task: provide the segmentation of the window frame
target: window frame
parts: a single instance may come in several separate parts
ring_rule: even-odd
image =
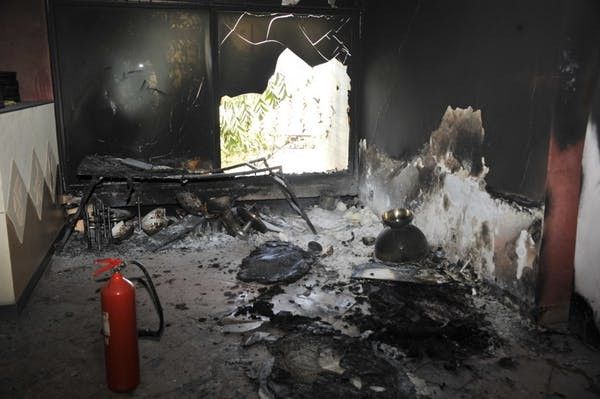
[[[207,86],[211,100],[211,114],[213,138],[213,167],[220,167],[220,139],[219,108],[220,100],[216,94],[220,92],[219,71],[218,24],[217,15],[222,12],[287,13],[325,15],[340,15],[352,18],[351,42],[353,54],[347,66],[351,84],[348,100],[349,133],[348,166],[345,171],[295,174],[286,175],[299,197],[317,197],[322,190],[332,190],[340,195],[355,195],[358,191],[358,183],[359,102],[361,87],[361,40],[364,9],[360,0],[338,0],[341,4],[333,9],[323,0],[317,5],[314,1],[306,0],[310,5],[282,6],[280,1],[263,1],[259,3],[241,0],[223,1],[188,1],[184,0],[143,2],[132,3],[115,0],[46,0],[46,12],[48,24],[48,33],[52,71],[57,138],[60,161],[59,165],[60,185],[64,193],[81,193],[86,187],[85,179],[75,182],[66,182],[67,136],[64,128],[61,91],[61,75],[58,62],[59,58],[55,28],[55,6],[62,5],[99,6],[186,10],[195,9],[203,9],[209,12],[209,52],[211,59],[207,60],[209,81]],[[251,176],[215,182],[191,182],[186,184],[187,189],[197,190],[217,195],[235,188],[240,198],[257,200],[283,198],[277,189],[273,190],[271,180],[262,176]],[[137,182],[137,187],[147,198],[145,202],[154,203],[173,203],[174,193],[181,190],[181,183],[165,182]],[[127,196],[126,182],[104,182],[96,191],[100,196],[108,199],[112,206],[131,205],[133,200]]]

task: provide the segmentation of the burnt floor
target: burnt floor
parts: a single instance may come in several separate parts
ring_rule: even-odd
[[[359,340],[368,335],[337,315],[350,312],[341,303],[352,296],[357,286],[348,279],[353,266],[368,261],[374,248],[362,243],[362,237],[375,236],[382,226],[366,210],[326,211],[316,208],[308,212],[321,234],[312,236],[297,216],[286,216],[287,227],[282,232],[253,236],[246,242],[217,232],[187,238],[173,247],[157,253],[149,253],[143,249],[144,233],[137,233],[132,242],[102,253],[90,253],[84,250],[81,241],[75,236],[64,253],[55,255],[18,321],[2,321],[0,329],[0,397],[24,398],[146,397],[167,398],[259,398],[260,372],[272,357],[265,342],[242,347],[251,332],[231,334],[231,314],[259,294],[260,284],[240,282],[236,277],[240,260],[265,241],[275,239],[289,240],[305,248],[310,240],[318,240],[331,255],[319,259],[319,265],[297,282],[282,285],[284,301],[279,301],[274,310],[290,310],[294,313],[318,316]],[[471,295],[469,302],[485,319],[485,331],[492,337],[485,348],[479,347],[458,358],[437,357],[435,353],[413,353],[405,348],[382,346],[383,356],[393,354],[393,363],[407,378],[413,397],[486,398],[591,398],[600,396],[600,353],[569,334],[540,331],[522,317],[509,300],[492,296],[475,281],[470,288],[468,280],[463,286]],[[113,394],[105,387],[103,350],[98,290],[102,284],[92,279],[93,259],[109,255],[117,255],[142,262],[153,276],[164,308],[167,326],[160,342],[140,340],[141,384],[133,394]],[[154,328],[157,322],[151,303],[143,289],[138,289],[138,326]],[[271,337],[282,337],[293,333],[270,328]],[[330,292],[314,288],[337,284],[340,288]],[[365,394],[376,396],[379,392],[374,389]],[[129,270],[126,275],[137,276],[137,272]]]

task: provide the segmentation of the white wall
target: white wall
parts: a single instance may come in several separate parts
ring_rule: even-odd
[[[0,114],[0,305],[15,304],[15,288],[13,278],[13,266],[19,268],[19,264],[13,265],[8,243],[7,223],[9,219],[15,228],[18,238],[23,243],[28,195],[33,200],[38,219],[42,218],[42,197],[45,184],[54,195],[58,157],[54,111],[54,105],[51,103]]]
[[[589,120],[587,129],[582,162],[583,176],[578,219],[577,235],[575,259],[575,291],[585,298],[594,311],[596,324],[600,329],[600,150],[598,136],[599,132],[598,127],[599,121]]]
[[[14,161],[26,186],[30,185],[32,172],[32,152],[35,151],[41,167],[45,173],[46,182],[51,190],[54,190],[53,178],[55,173],[54,169],[58,161],[58,157],[54,111],[54,104],[50,103],[43,105],[0,114],[0,188],[1,192],[0,205],[0,211],[5,211],[9,201],[11,182],[11,166]]]

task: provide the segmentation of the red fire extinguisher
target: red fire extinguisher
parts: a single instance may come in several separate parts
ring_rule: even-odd
[[[127,265],[123,260],[115,258],[97,259],[95,263],[103,266],[94,272],[95,277],[105,272],[112,271],[112,275],[101,291],[101,301],[105,355],[106,375],[108,387],[115,392],[128,392],[133,390],[139,385],[140,379],[138,344],[138,336],[160,338],[164,324],[162,309],[153,284],[147,271],[142,265],[135,261],[129,262],[139,267],[147,278],[148,282],[143,282],[144,287],[148,288],[150,295],[159,314],[160,326],[157,331],[137,330],[136,315],[135,288],[133,283],[122,275],[121,270]]]

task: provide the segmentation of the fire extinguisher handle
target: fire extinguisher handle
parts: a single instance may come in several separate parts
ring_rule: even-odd
[[[130,265],[132,264],[136,266],[141,270],[145,277],[147,281],[141,278],[139,280],[142,285],[148,290],[151,299],[157,312],[159,319],[159,326],[158,330],[150,330],[148,329],[138,330],[138,337],[143,338],[153,339],[160,340],[164,330],[164,320],[163,309],[159,298],[152,280],[150,275],[145,267],[139,262],[132,260],[128,262]]]
[[[118,268],[124,265],[124,261],[120,259],[116,258],[105,258],[101,259],[96,259],[93,264],[103,265],[99,270],[94,271],[93,276],[96,277],[101,274],[116,268]]]

